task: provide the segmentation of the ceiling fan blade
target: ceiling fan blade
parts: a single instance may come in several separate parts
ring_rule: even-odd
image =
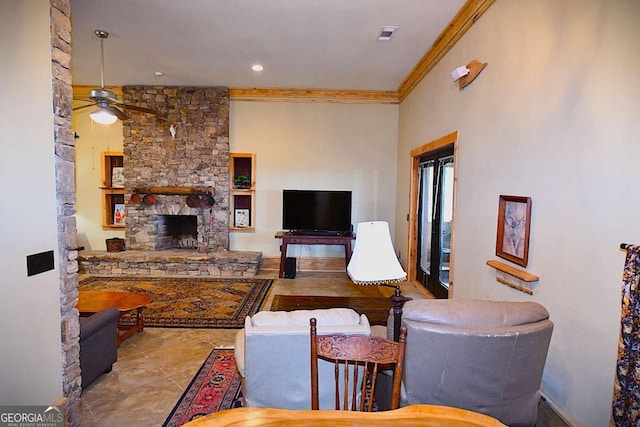
[[[162,120],[166,120],[166,114],[161,113],[160,111],[143,107],[141,107],[133,105],[118,103],[114,104],[124,109],[139,112],[151,114],[156,116],[156,118]]]
[[[74,106],[73,111],[75,111],[83,109],[90,107],[92,107],[97,105],[97,103],[93,102],[91,104],[83,105],[84,106],[75,107]]]
[[[104,108],[107,110],[117,117],[119,118],[117,119],[124,120],[129,119],[128,115],[122,111],[110,105]]]

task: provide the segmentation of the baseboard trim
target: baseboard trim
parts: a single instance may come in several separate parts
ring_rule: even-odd
[[[554,402],[547,397],[542,391],[540,394],[541,399],[546,405],[549,410],[549,415],[553,418],[549,420],[550,424],[549,423],[550,427],[558,427],[562,426],[573,427],[578,427],[579,423],[571,418],[571,417]]]

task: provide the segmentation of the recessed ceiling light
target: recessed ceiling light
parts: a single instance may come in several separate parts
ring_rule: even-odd
[[[383,41],[389,41],[393,35],[394,35],[398,28],[397,26],[383,26],[378,36],[378,40]]]
[[[263,66],[259,64],[256,64],[252,66],[252,70],[256,71],[257,72],[261,71],[265,68]]]
[[[156,71],[155,70],[154,75],[158,77],[166,75],[165,74],[165,73],[160,71]]]

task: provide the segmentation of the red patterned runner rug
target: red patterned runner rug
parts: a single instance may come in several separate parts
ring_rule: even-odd
[[[242,406],[241,395],[241,379],[236,367],[233,349],[214,349],[208,357],[164,423],[162,427],[177,427],[202,416],[223,410]]]

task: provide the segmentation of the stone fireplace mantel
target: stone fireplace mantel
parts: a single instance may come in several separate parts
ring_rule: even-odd
[[[159,186],[157,187],[136,187],[131,189],[133,193],[142,194],[176,195],[203,195],[208,194],[212,195],[214,193],[214,189],[209,187],[183,186]]]

